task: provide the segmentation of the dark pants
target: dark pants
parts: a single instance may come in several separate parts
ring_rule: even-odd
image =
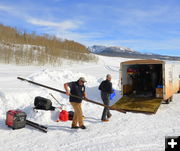
[[[109,101],[110,98],[110,95],[108,93],[104,92],[101,91],[101,97],[103,101],[104,104],[109,106],[110,99]],[[111,114],[108,108],[104,107],[104,108],[101,120],[105,120],[111,116]]]

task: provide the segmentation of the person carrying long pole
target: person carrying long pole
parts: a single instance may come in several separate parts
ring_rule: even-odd
[[[83,118],[83,114],[81,105],[82,101],[82,98],[87,98],[87,96],[85,92],[85,88],[84,83],[87,82],[84,77],[81,77],[77,80],[79,81],[75,81],[67,83],[64,84],[64,88],[66,91],[66,95],[70,96],[69,97],[70,104],[71,104],[74,110],[74,114],[71,128],[74,129],[79,129],[77,128],[86,129],[86,127],[84,125]],[[79,98],[71,96],[74,95],[79,97]],[[68,88],[70,88],[70,92],[69,90]]]

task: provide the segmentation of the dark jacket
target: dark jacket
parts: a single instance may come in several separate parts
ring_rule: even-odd
[[[82,86],[78,84],[78,81],[76,81],[68,83],[68,85],[70,88],[70,93],[73,95],[77,96],[81,98],[84,96],[85,90],[85,86],[84,85]],[[81,103],[82,101],[82,99],[80,99],[70,96],[69,99],[70,103],[71,102]]]
[[[112,83],[108,80],[104,80],[104,82],[103,80],[99,86],[99,90],[101,90],[101,91],[109,94],[113,93],[112,87]]]

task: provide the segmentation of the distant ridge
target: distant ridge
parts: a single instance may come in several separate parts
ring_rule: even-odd
[[[124,47],[108,46],[94,45],[90,47],[88,47],[88,49],[89,51],[95,54],[97,54],[107,56],[121,57],[126,58],[131,58],[148,59],[156,59],[167,60],[171,60],[180,61],[180,57],[175,56],[171,56],[155,54],[145,53],[141,53],[132,49]]]

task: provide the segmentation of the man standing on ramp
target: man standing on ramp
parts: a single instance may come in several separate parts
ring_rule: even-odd
[[[99,84],[99,89],[101,92],[101,97],[103,101],[104,104],[108,106],[109,106],[110,100],[110,94],[113,93],[111,80],[112,78],[113,77],[109,74],[107,74],[106,79],[107,80],[102,81],[100,85]],[[106,107],[104,107],[104,108],[101,120],[104,122],[108,122],[110,117],[112,116],[108,108]]]

